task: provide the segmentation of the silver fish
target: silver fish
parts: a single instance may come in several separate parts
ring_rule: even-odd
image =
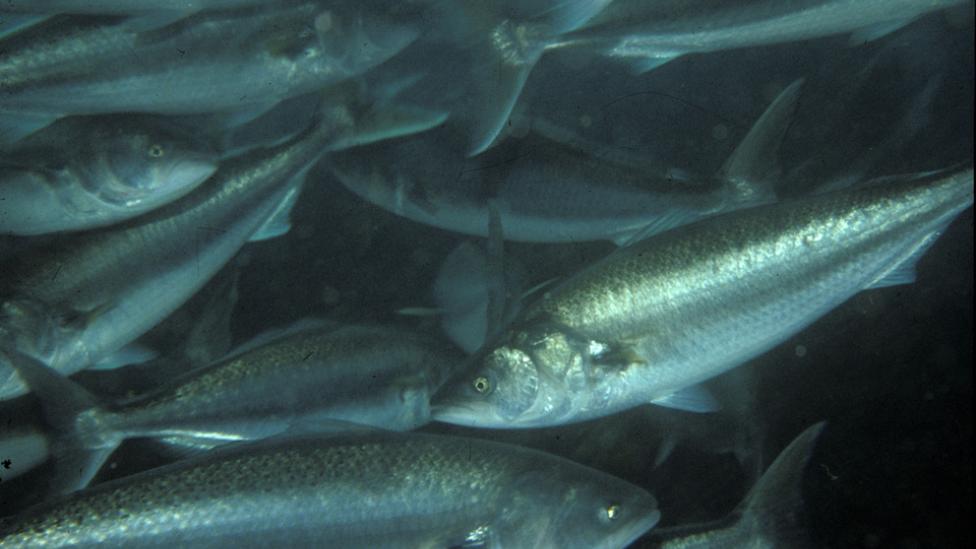
[[[44,405],[51,424],[62,433],[64,441],[59,447],[57,489],[71,492],[87,485],[109,455],[127,438],[147,437],[183,447],[206,449],[235,441],[268,438],[300,425],[305,430],[331,431],[345,429],[347,423],[400,431],[416,428],[430,421],[429,399],[459,359],[433,341],[403,330],[373,326],[337,326],[319,323],[304,323],[284,332],[263,337],[225,359],[189,372],[147,395],[113,406],[105,406],[81,387],[31,359],[15,354],[10,360]]]
[[[57,14],[61,13],[82,14],[112,14],[119,15],[142,14],[155,14],[171,12],[186,14],[205,9],[224,9],[259,4],[260,0],[182,0],[176,1],[168,0],[10,0],[4,2],[0,8],[0,13],[5,12],[41,14]]]
[[[0,233],[30,235],[91,229],[119,222],[142,214],[178,199],[194,189],[216,171],[219,158],[213,147],[191,134],[154,117],[127,115],[100,117],[67,117],[18,142],[15,146],[0,152]]]
[[[418,118],[388,120],[389,112],[357,117],[343,102],[329,102],[313,126],[282,145],[253,151],[223,162],[218,172],[192,193],[149,214],[112,228],[60,237],[49,246],[8,260],[11,265],[3,274],[0,313],[0,337],[6,345],[38,359],[65,375],[89,366],[139,337],[187,300],[249,240],[269,238],[288,232],[287,218],[308,169],[325,151],[398,132],[411,132],[443,122],[443,113],[420,113]],[[25,391],[8,364],[0,363],[0,397],[9,398]]]
[[[864,289],[913,282],[915,262],[958,214],[973,202],[973,170],[968,169],[950,175],[940,174],[887,179],[856,189],[729,213],[653,237],[622,249],[573,276],[528,307],[503,338],[486,349],[473,368],[445,386],[434,399],[435,420],[481,427],[535,427],[568,423],[610,414],[649,402],[703,412],[710,407],[695,392],[695,384],[733,368],[775,346]]]
[[[470,235],[488,237],[489,202],[497,206],[505,239],[528,242],[574,242],[610,239],[621,244],[719,213],[775,200],[768,178],[774,170],[777,149],[792,119],[802,82],[798,81],[785,88],[733,152],[716,181],[694,183],[671,180],[662,173],[652,174],[644,167],[603,160],[545,140],[527,147],[527,152],[511,160],[488,160],[471,167],[437,140],[413,139],[350,151],[330,163],[334,174],[348,189],[372,203],[414,221]],[[381,154],[384,162],[374,162],[376,154]]]
[[[852,32],[851,42],[857,44],[876,39],[900,28],[928,13],[962,4],[966,0],[937,0],[922,2],[915,0],[805,0],[789,2],[761,0],[734,3],[711,0],[672,2],[625,1],[617,1],[574,35],[566,36],[566,42],[551,47],[586,44],[601,51],[610,58],[633,62],[636,69],[643,71],[652,69],[683,55],[790,42]]]
[[[623,548],[655,525],[660,515],[654,498],[644,490],[593,469],[532,450],[477,439],[383,433],[326,438],[290,437],[221,449],[193,459],[111,482],[0,520],[0,542],[5,548],[33,547],[42,542],[48,547],[138,546],[223,547],[311,546],[324,547],[451,547],[464,546],[564,548]]]
[[[33,117],[32,125],[41,127],[46,119],[71,114],[93,114],[134,111],[163,114],[185,114],[245,110],[263,112],[284,99],[316,90],[364,72],[390,58],[417,37],[416,29],[371,12],[364,4],[290,0],[265,6],[199,13],[160,28],[146,29],[121,17],[56,17],[0,40],[0,111],[23,118]]]

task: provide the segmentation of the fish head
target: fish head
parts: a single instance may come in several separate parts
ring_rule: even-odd
[[[438,421],[474,427],[491,428],[530,428],[556,425],[570,421],[581,395],[578,377],[584,369],[585,349],[576,339],[557,327],[545,325],[536,325],[508,334],[505,342],[474,356],[471,366],[465,367],[436,394],[432,406],[433,418]]]
[[[92,161],[86,183],[90,191],[105,203],[127,208],[150,209],[166,204],[186,194],[198,186],[218,169],[218,155],[208,143],[174,127],[149,122],[135,126],[126,124],[119,126],[90,144]]]
[[[628,546],[656,525],[660,519],[656,498],[642,488],[608,475],[601,474],[582,482],[576,480],[565,494],[564,500],[546,535],[546,539],[551,540],[554,547],[618,548]]]
[[[500,511],[498,534],[504,545],[559,547],[614,548],[627,546],[656,525],[660,517],[656,498],[645,490],[626,481],[598,471],[569,462],[551,464],[543,470],[534,468],[514,477],[512,494]]]

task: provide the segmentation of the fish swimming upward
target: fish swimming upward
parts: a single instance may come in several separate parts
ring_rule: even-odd
[[[861,290],[913,282],[916,263],[948,224],[973,203],[973,170],[880,179],[857,188],[730,213],[670,231],[626,247],[578,273],[531,304],[499,340],[487,346],[473,366],[442,389],[433,402],[435,420],[479,427],[535,427],[562,424],[603,416],[649,402],[701,412],[712,408],[694,386],[761,354],[809,325]]]

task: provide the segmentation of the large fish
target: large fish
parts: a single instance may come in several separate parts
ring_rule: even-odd
[[[533,427],[568,423],[606,415],[649,402],[692,410],[710,409],[694,385],[755,357],[788,338],[862,290],[913,282],[915,263],[953,219],[973,202],[973,170],[968,169],[951,174],[927,174],[886,179],[854,189],[730,213],[652,237],[616,252],[565,281],[529,306],[501,339],[490,345],[465,373],[449,383],[435,396],[434,413],[436,420],[482,427]]]
[[[62,435],[56,458],[58,490],[71,491],[84,487],[118,445],[127,438],[147,437],[183,447],[206,449],[229,442],[267,438],[299,425],[308,430],[334,431],[348,423],[399,431],[417,428],[430,420],[429,402],[432,395],[459,360],[451,352],[418,335],[391,328],[311,323],[256,341],[227,358],[187,373],[145,396],[113,406],[102,405],[87,391],[36,361],[17,354],[10,359],[45,406],[50,422]]]
[[[577,33],[566,37],[563,46],[586,44],[600,50],[610,58],[633,62],[638,71],[649,70],[683,55],[798,41],[852,32],[851,42],[855,44],[872,40],[894,31],[928,13],[965,3],[967,0],[805,0],[786,2],[779,0],[757,0],[742,2],[727,2],[719,0],[706,0],[651,2],[639,0],[618,0]]]
[[[105,484],[32,509],[0,521],[0,543],[6,548],[34,547],[41,543],[48,547],[229,547],[456,547],[623,548],[655,525],[660,515],[654,498],[644,490],[604,473],[536,451],[477,439],[377,433],[325,438],[289,437],[217,450],[200,457]]]
[[[608,161],[547,140],[529,146],[515,158],[492,159],[472,165],[441,142],[427,137],[380,144],[350,151],[330,163],[334,174],[347,188],[372,203],[414,221],[470,235],[488,237],[489,203],[497,207],[505,239],[528,242],[571,242],[611,240],[621,244],[709,216],[774,200],[769,178],[775,170],[776,154],[794,113],[802,82],[798,80],[783,90],[734,151],[715,181],[674,181],[662,170],[655,174],[644,166]],[[383,162],[371,161],[380,153]]]
[[[298,194],[306,170],[325,152],[361,142],[420,130],[444,121],[443,113],[395,111],[355,113],[332,94],[313,126],[281,145],[255,150],[223,162],[219,170],[205,183],[181,199],[141,217],[110,228],[56,238],[47,247],[7,259],[0,289],[0,338],[4,345],[33,356],[65,375],[86,368],[138,338],[189,298],[249,240],[269,238],[288,231],[287,215]],[[0,397],[9,398],[25,391],[8,364],[0,364]]]
[[[178,199],[194,189],[216,171],[219,158],[213,147],[190,133],[153,116],[121,115],[100,117],[70,117],[62,119],[0,152],[0,234],[33,235],[55,232],[83,230],[113,224],[139,215]]]
[[[0,110],[6,118],[20,118],[21,133],[43,125],[53,118],[69,114],[92,114],[134,111],[163,114],[182,114],[237,111],[261,112],[287,98],[310,92],[359,74],[387,60],[417,37],[417,29],[371,11],[371,5],[355,3],[330,3],[311,0],[290,0],[262,6],[223,11],[204,11],[162,27],[149,29],[118,17],[58,16],[0,40]],[[17,136],[16,127],[7,132]]]

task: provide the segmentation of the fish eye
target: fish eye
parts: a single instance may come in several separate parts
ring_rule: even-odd
[[[483,376],[478,376],[480,377],[475,378],[472,384],[474,388],[478,393],[483,394],[487,394],[491,391],[492,387],[489,379]]]
[[[620,513],[620,506],[616,504],[611,504],[605,508],[606,516],[608,520],[612,521],[619,517]]]
[[[148,155],[153,158],[159,158],[163,156],[165,152],[162,146],[158,144],[154,144],[149,147],[148,151]]]

